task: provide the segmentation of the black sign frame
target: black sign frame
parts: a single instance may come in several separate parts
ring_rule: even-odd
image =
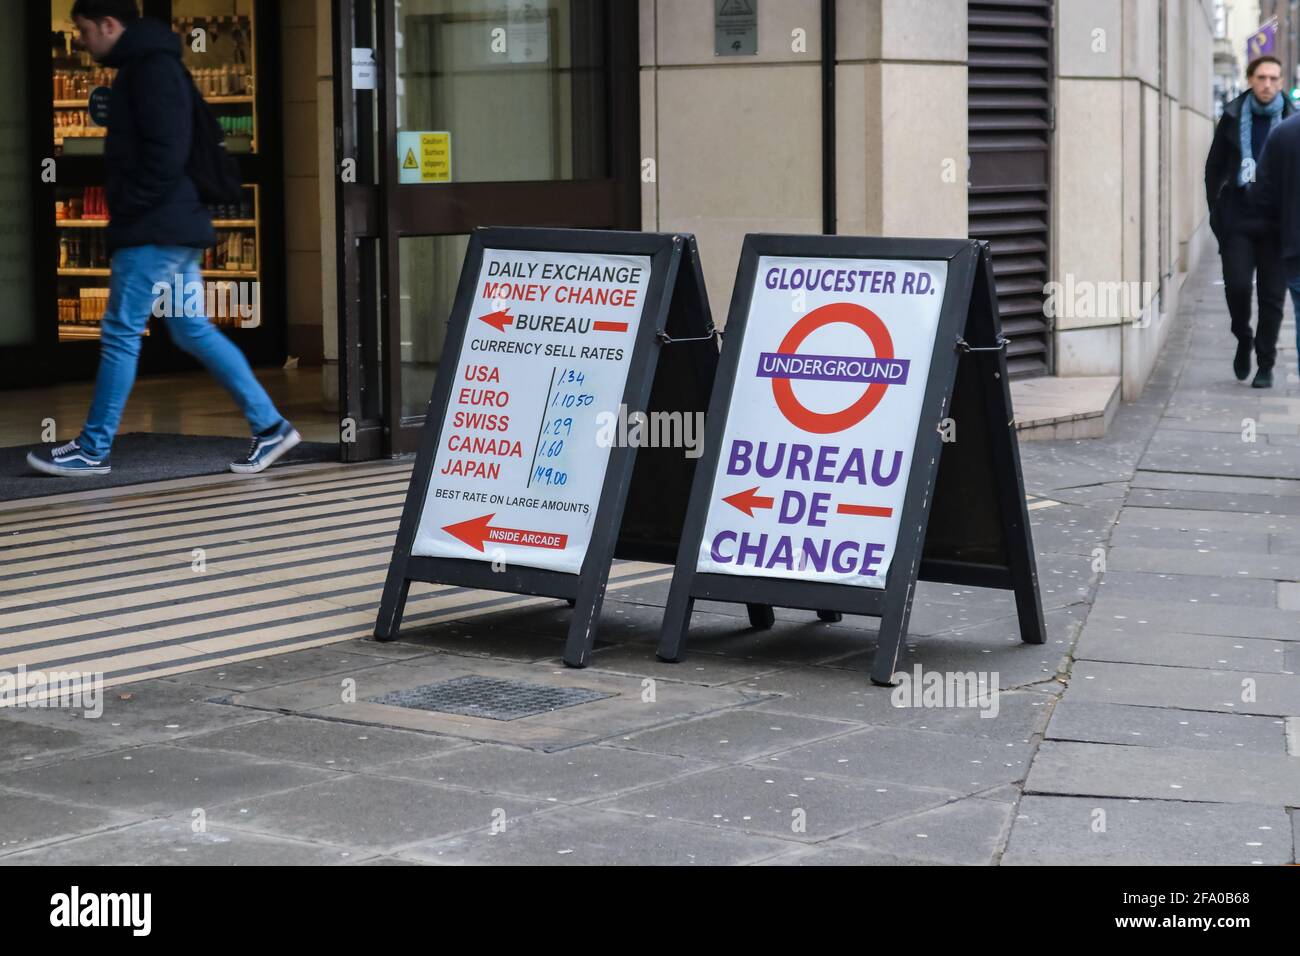
[[[613,445],[593,522],[593,532],[579,573],[509,565],[497,571],[488,560],[419,556],[411,553],[430,482],[455,375],[436,376],[374,629],[377,641],[397,639],[411,581],[416,581],[565,599],[574,607],[562,660],[571,667],[585,666],[592,651],[612,562],[616,556],[672,563],[680,546],[676,533],[666,540],[621,542],[619,535],[633,478],[650,467],[656,456],[637,457],[637,447]],[[451,313],[443,354],[460,361],[485,249],[650,256],[651,270],[621,402],[628,411],[650,410],[651,393],[659,377],[675,376],[687,392],[678,407],[708,408],[718,361],[717,338],[707,300],[698,248],[693,235],[551,228],[481,227],[471,233]],[[682,513],[692,484],[688,477],[682,489]]]
[[[695,599],[749,604],[751,625],[771,627],[773,614],[755,614],[755,603],[817,611],[823,621],[837,621],[843,612],[882,618],[870,678],[877,685],[892,686],[899,650],[907,629],[918,579],[1014,591],[1021,637],[1024,643],[1044,644],[1046,634],[1010,395],[1005,352],[988,243],[974,240],[751,234],[745,237],[725,331],[725,345],[709,410],[704,454],[698,467],[658,645],[658,658],[672,663],[681,659]],[[883,589],[788,579],[698,572],[696,565],[728,417],[759,260],[763,256],[947,261],[948,273],[894,552]],[[997,512],[983,526],[998,539],[971,550],[972,535],[959,529],[953,541],[928,532],[938,487],[952,486],[951,476],[966,468],[982,470],[990,500],[976,501],[972,506]],[[946,452],[942,424],[952,413],[958,436]],[[958,453],[968,428],[977,437]],[[946,498],[944,514],[961,514]]]

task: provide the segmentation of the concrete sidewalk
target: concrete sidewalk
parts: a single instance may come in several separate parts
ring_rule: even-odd
[[[1300,761],[1286,744],[1300,705],[1300,396],[1292,325],[1286,326],[1278,388],[1262,394],[1232,380],[1227,321],[1213,259],[1184,292],[1182,315],[1147,393],[1119,411],[1105,440],[1022,444],[1049,635],[1047,646],[1019,645],[1010,595],[922,584],[900,670],[984,674],[998,682],[996,715],[988,706],[894,706],[894,694],[867,681],[875,637],[870,618],[820,624],[809,613],[780,611],[774,630],[750,631],[743,606],[698,603],[689,658],[676,666],[655,662],[653,651],[668,581],[656,574],[609,593],[592,667],[576,672],[559,664],[567,605],[546,600],[413,629],[391,646],[356,640],[110,688],[99,720],[66,710],[21,708],[0,712],[0,863],[1121,863],[1286,863],[1296,858],[1290,809],[1300,804]],[[411,690],[444,694],[438,712],[411,707]],[[515,711],[488,716],[506,689]],[[1242,441],[1243,418],[1255,421],[1256,442]]]
[[[1255,391],[1229,374],[1232,345],[1217,260],[1211,256],[1184,293],[1187,313],[1174,331],[1155,376],[1140,401],[1124,409],[1106,442],[1088,443],[1085,454],[1061,445],[1045,452],[1063,463],[1072,459],[1089,481],[1051,494],[1060,499],[1116,502],[1122,507],[1104,545],[1105,573],[1073,655],[1068,688],[1053,711],[1043,742],[1035,753],[1004,863],[1177,863],[1266,864],[1295,862],[1297,835],[1294,809],[1300,802],[1300,519],[1300,392],[1293,321],[1283,327],[1275,388]]]

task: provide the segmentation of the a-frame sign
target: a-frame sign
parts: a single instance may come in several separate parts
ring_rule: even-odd
[[[1022,642],[1044,643],[1045,633],[989,249],[978,241],[774,235],[749,235],[744,244],[704,441],[657,652],[664,661],[680,659],[695,599],[749,603],[754,624],[770,625],[772,617],[754,614],[754,603],[814,610],[826,621],[846,612],[881,617],[871,680],[891,684],[918,579],[1015,591]]]
[[[664,411],[684,420],[707,409],[719,356],[696,244],[691,235],[560,229],[482,228],[471,235],[378,615],[374,636],[389,641],[398,634],[411,580],[568,599],[574,607],[563,660],[571,666],[584,666],[591,651],[613,558],[672,564],[676,556],[697,459],[684,456],[682,447],[639,447],[637,425]]]

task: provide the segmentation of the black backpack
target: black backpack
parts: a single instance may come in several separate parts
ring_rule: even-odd
[[[225,147],[224,134],[216,118],[187,70],[186,75],[190,82],[193,100],[191,149],[185,172],[196,186],[201,203],[212,204],[238,203],[242,196],[241,176],[238,163]]]

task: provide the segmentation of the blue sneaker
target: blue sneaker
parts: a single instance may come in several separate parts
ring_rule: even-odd
[[[112,470],[107,456],[102,459],[92,458],[84,452],[77,440],[62,445],[27,453],[26,458],[28,465],[36,471],[55,476],[97,476],[108,475]]]
[[[282,420],[279,425],[253,438],[248,453],[244,459],[230,463],[230,471],[240,474],[253,474],[263,471],[300,442],[302,437],[287,420]]]

